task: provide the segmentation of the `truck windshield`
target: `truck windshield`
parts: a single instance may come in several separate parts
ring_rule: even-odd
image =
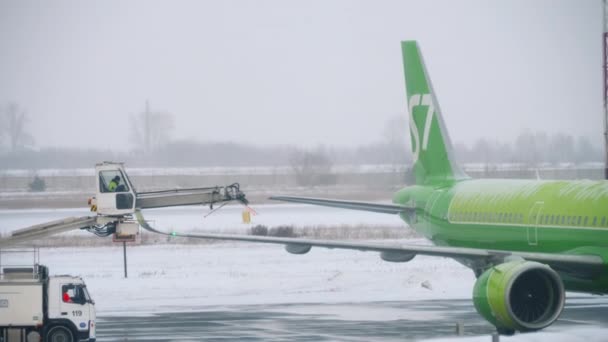
[[[93,303],[94,303],[90,296],[86,287],[87,286],[82,286],[82,289],[86,302]]]

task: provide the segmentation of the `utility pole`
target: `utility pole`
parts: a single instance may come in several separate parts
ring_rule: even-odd
[[[604,106],[604,121],[605,153],[605,174],[604,172],[605,179],[608,179],[608,0],[603,0],[603,26],[602,24],[603,31],[602,35],[603,43],[603,72],[604,86],[603,90]]]
[[[144,117],[144,130],[143,134],[144,142],[144,153],[147,154],[151,151],[150,144],[150,114],[149,103],[147,99],[146,101],[146,105]]]

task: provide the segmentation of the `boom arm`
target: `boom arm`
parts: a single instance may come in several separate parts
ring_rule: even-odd
[[[219,202],[225,202],[235,200],[244,204],[248,204],[245,194],[241,192],[238,182],[231,185],[223,187],[214,187],[183,189],[179,189],[136,193],[136,208],[144,209],[177,206],[196,205],[212,205]]]
[[[14,231],[4,236],[0,236],[0,247],[7,246],[39,239],[51,235],[78,229],[85,230],[102,237],[114,234],[120,237],[126,237],[135,236],[138,232],[138,223],[133,220],[133,214],[142,209],[192,205],[210,205],[235,201],[247,205],[248,202],[238,183],[222,186],[143,192],[136,192],[121,163],[104,162],[96,165],[96,184],[97,192],[95,197],[89,200],[91,211],[96,212],[97,216],[74,217],[36,225]],[[111,182],[115,182],[114,187],[109,186]]]

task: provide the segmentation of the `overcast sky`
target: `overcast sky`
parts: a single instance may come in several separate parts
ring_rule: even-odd
[[[130,116],[142,112],[148,99],[152,108],[175,114],[174,138],[208,141],[233,141],[266,145],[293,144],[357,145],[383,140],[384,125],[389,118],[406,113],[400,41],[414,39],[420,43],[452,141],[470,144],[482,136],[511,142],[524,129],[587,135],[594,144],[601,144],[603,131],[602,67],[602,9],[600,0],[438,1],[310,1],[267,0],[263,1],[0,1],[0,106],[13,100],[26,110],[30,120],[28,127],[38,147],[57,146],[129,149]]]

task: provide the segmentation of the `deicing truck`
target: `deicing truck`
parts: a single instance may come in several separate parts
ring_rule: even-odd
[[[82,278],[70,276],[48,276],[48,268],[42,265],[35,265],[31,267],[3,267],[0,281],[0,341],[4,342],[17,341],[49,341],[54,342],[95,341],[95,307]]]

